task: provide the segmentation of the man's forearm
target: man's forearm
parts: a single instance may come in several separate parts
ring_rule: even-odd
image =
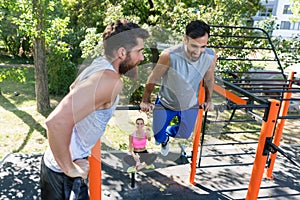
[[[147,83],[145,87],[144,92],[142,98],[142,102],[146,103],[150,103],[151,101],[151,94],[154,89],[155,85],[155,83]]]
[[[61,122],[64,120],[47,120],[46,122],[48,139],[49,145],[56,161],[61,169],[64,173],[68,174],[70,170],[74,169],[74,164],[72,161],[71,154],[69,148],[71,137],[72,132],[72,128],[66,128],[68,127],[66,122]]]
[[[214,78],[212,78],[208,80],[205,80],[204,84],[205,88],[205,102],[211,102],[212,98],[213,91],[214,85]]]

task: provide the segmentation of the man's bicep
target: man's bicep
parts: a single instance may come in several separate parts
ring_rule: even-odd
[[[210,66],[205,75],[205,79],[210,80],[214,80],[214,76],[216,67],[216,64],[217,56],[215,55],[213,60]]]

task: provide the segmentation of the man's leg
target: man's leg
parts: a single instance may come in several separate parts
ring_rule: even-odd
[[[45,166],[43,159],[42,157],[41,166],[40,180],[41,192],[41,199],[44,200],[55,200],[64,199],[64,188],[63,190],[64,182],[63,173],[58,173],[54,172]]]
[[[67,199],[70,194],[73,184],[74,178],[67,177],[65,174],[55,172],[45,166],[43,158],[42,157],[41,166],[40,182],[41,186],[41,199],[44,200],[56,200]],[[88,190],[87,183],[86,183],[82,181],[80,188],[76,188],[80,190],[78,200],[89,200]]]
[[[170,121],[175,117],[178,112],[176,111],[169,110],[163,107],[159,100],[159,98],[156,102],[155,106],[160,108],[158,109],[154,109],[153,114],[153,129],[154,135],[156,142],[161,143],[166,141],[167,139],[167,135],[166,130],[169,125]]]
[[[198,109],[189,109],[191,110],[187,110],[181,111],[179,115],[178,116],[178,124],[176,125],[167,127],[167,132],[169,136],[180,138],[189,138],[194,129],[194,128],[198,113]]]

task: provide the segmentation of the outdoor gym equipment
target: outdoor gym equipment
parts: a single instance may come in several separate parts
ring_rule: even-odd
[[[253,111],[254,108],[259,109],[265,109],[265,114],[261,119],[262,125],[258,142],[255,159],[253,164],[252,173],[250,180],[246,199],[256,199],[259,191],[261,182],[264,174],[265,166],[268,160],[268,153],[266,153],[266,141],[272,141],[273,135],[278,116],[279,110],[287,109],[288,104],[281,105],[279,100],[272,100],[267,101],[250,94],[246,91],[241,91],[245,94],[248,94],[250,99],[253,101],[259,102],[261,104],[247,104],[247,101],[241,98],[235,94],[227,90],[222,90],[215,84],[215,92],[219,94],[225,94],[227,99],[230,99],[231,103],[215,106],[215,110],[221,111],[241,109],[248,113],[256,119],[260,119]],[[203,110],[201,106],[197,106],[192,109],[199,109],[198,116],[194,131],[193,151],[191,157],[190,183],[195,184],[194,180],[196,172],[196,168],[200,167],[201,155],[201,150],[204,146],[203,143],[204,137],[202,125],[208,114],[203,114]],[[91,198],[96,200],[101,199],[101,175],[100,140],[93,149],[92,154],[89,158],[91,169],[89,177],[90,179],[90,192]],[[116,110],[138,110],[140,106],[119,106]],[[202,85],[199,92],[199,104],[203,103],[205,95],[204,88]],[[199,148],[199,143],[201,146],[199,160],[197,163]],[[158,107],[153,109],[159,109]],[[202,129],[202,135],[200,134]],[[203,140],[200,140],[201,136]]]
[[[274,72],[254,71],[250,72],[234,71],[220,71],[218,76],[221,77],[223,72],[225,78],[220,79],[216,77],[216,82],[221,84],[214,84],[214,92],[218,95],[226,99],[226,105],[215,106],[217,111],[232,110],[231,116],[225,125],[225,127],[234,122],[233,118],[237,110],[240,110],[252,117],[253,120],[261,122],[261,129],[256,133],[259,133],[259,137],[255,154],[255,158],[253,163],[251,176],[246,197],[247,200],[257,199],[263,175],[270,179],[273,178],[272,173],[276,157],[276,152],[285,153],[279,149],[279,144],[286,119],[299,119],[299,116],[287,116],[288,107],[291,100],[298,101],[300,100],[292,97],[291,94],[296,93],[300,93],[299,89],[293,87],[293,83],[300,84],[295,80],[293,71],[286,77],[274,47],[267,32],[262,29],[250,27],[211,26],[211,41],[215,43],[210,47],[216,49],[220,52],[224,49],[233,49],[237,51],[245,51],[244,55],[248,55],[241,58],[222,54],[218,59],[218,65],[224,66],[228,63],[233,64],[238,67],[243,66],[242,61],[249,65],[249,62],[256,63],[271,63],[278,66],[279,71]],[[202,149],[205,145],[203,142],[206,134],[205,125],[208,119],[208,114],[198,107],[198,117],[195,126],[191,157],[187,157],[191,159],[190,183],[195,184],[195,179],[196,169],[200,167]],[[101,199],[101,175],[100,140],[93,150],[89,159],[91,164],[90,181],[90,192],[91,198],[96,200]],[[247,56],[251,53],[261,52],[266,51],[269,56],[273,51],[274,59]],[[220,40],[214,38],[235,38],[234,44],[219,44]],[[252,46],[242,45],[244,40],[249,41],[256,40],[256,44],[263,44],[266,40],[266,46]],[[203,86],[200,87],[198,100],[200,104],[204,102],[205,94]],[[120,110],[136,110],[138,107],[125,106],[117,108]],[[214,33],[214,29],[222,29],[224,34]],[[257,78],[258,75],[270,77],[276,77],[272,79],[266,78]],[[182,156],[187,156],[186,152],[182,151]],[[248,34],[251,31],[256,33],[253,35]],[[227,75],[235,75],[232,78]],[[259,114],[256,110],[262,110]],[[239,31],[244,30],[245,34]],[[294,163],[296,167],[298,163]],[[241,123],[241,121],[235,121]]]

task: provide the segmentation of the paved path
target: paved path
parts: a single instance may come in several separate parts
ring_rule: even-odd
[[[197,169],[196,180],[196,185],[189,184],[189,164],[181,164],[179,149],[173,149],[167,157],[158,156],[157,160],[155,161],[156,169],[149,171],[141,171],[136,174],[136,183],[134,188],[131,188],[130,176],[126,172],[127,166],[123,159],[127,152],[117,151],[106,151],[102,152],[102,177],[103,181],[102,186],[102,196],[104,200],[127,199],[145,200],[150,199],[176,200],[179,199],[207,199],[211,200],[218,199],[245,199],[252,170],[252,164],[255,154],[255,146],[248,145],[241,147],[232,146],[220,147],[216,146],[204,148],[201,164],[201,168]],[[11,154],[4,158],[0,164],[0,200],[20,199],[25,200],[39,199],[40,190],[39,187],[39,169],[41,154]],[[300,171],[282,156],[278,155],[275,165],[274,172],[275,179],[272,181],[263,180],[261,186],[259,195],[259,199],[286,199],[293,200],[300,199]],[[283,147],[300,163],[300,146],[295,145]]]

